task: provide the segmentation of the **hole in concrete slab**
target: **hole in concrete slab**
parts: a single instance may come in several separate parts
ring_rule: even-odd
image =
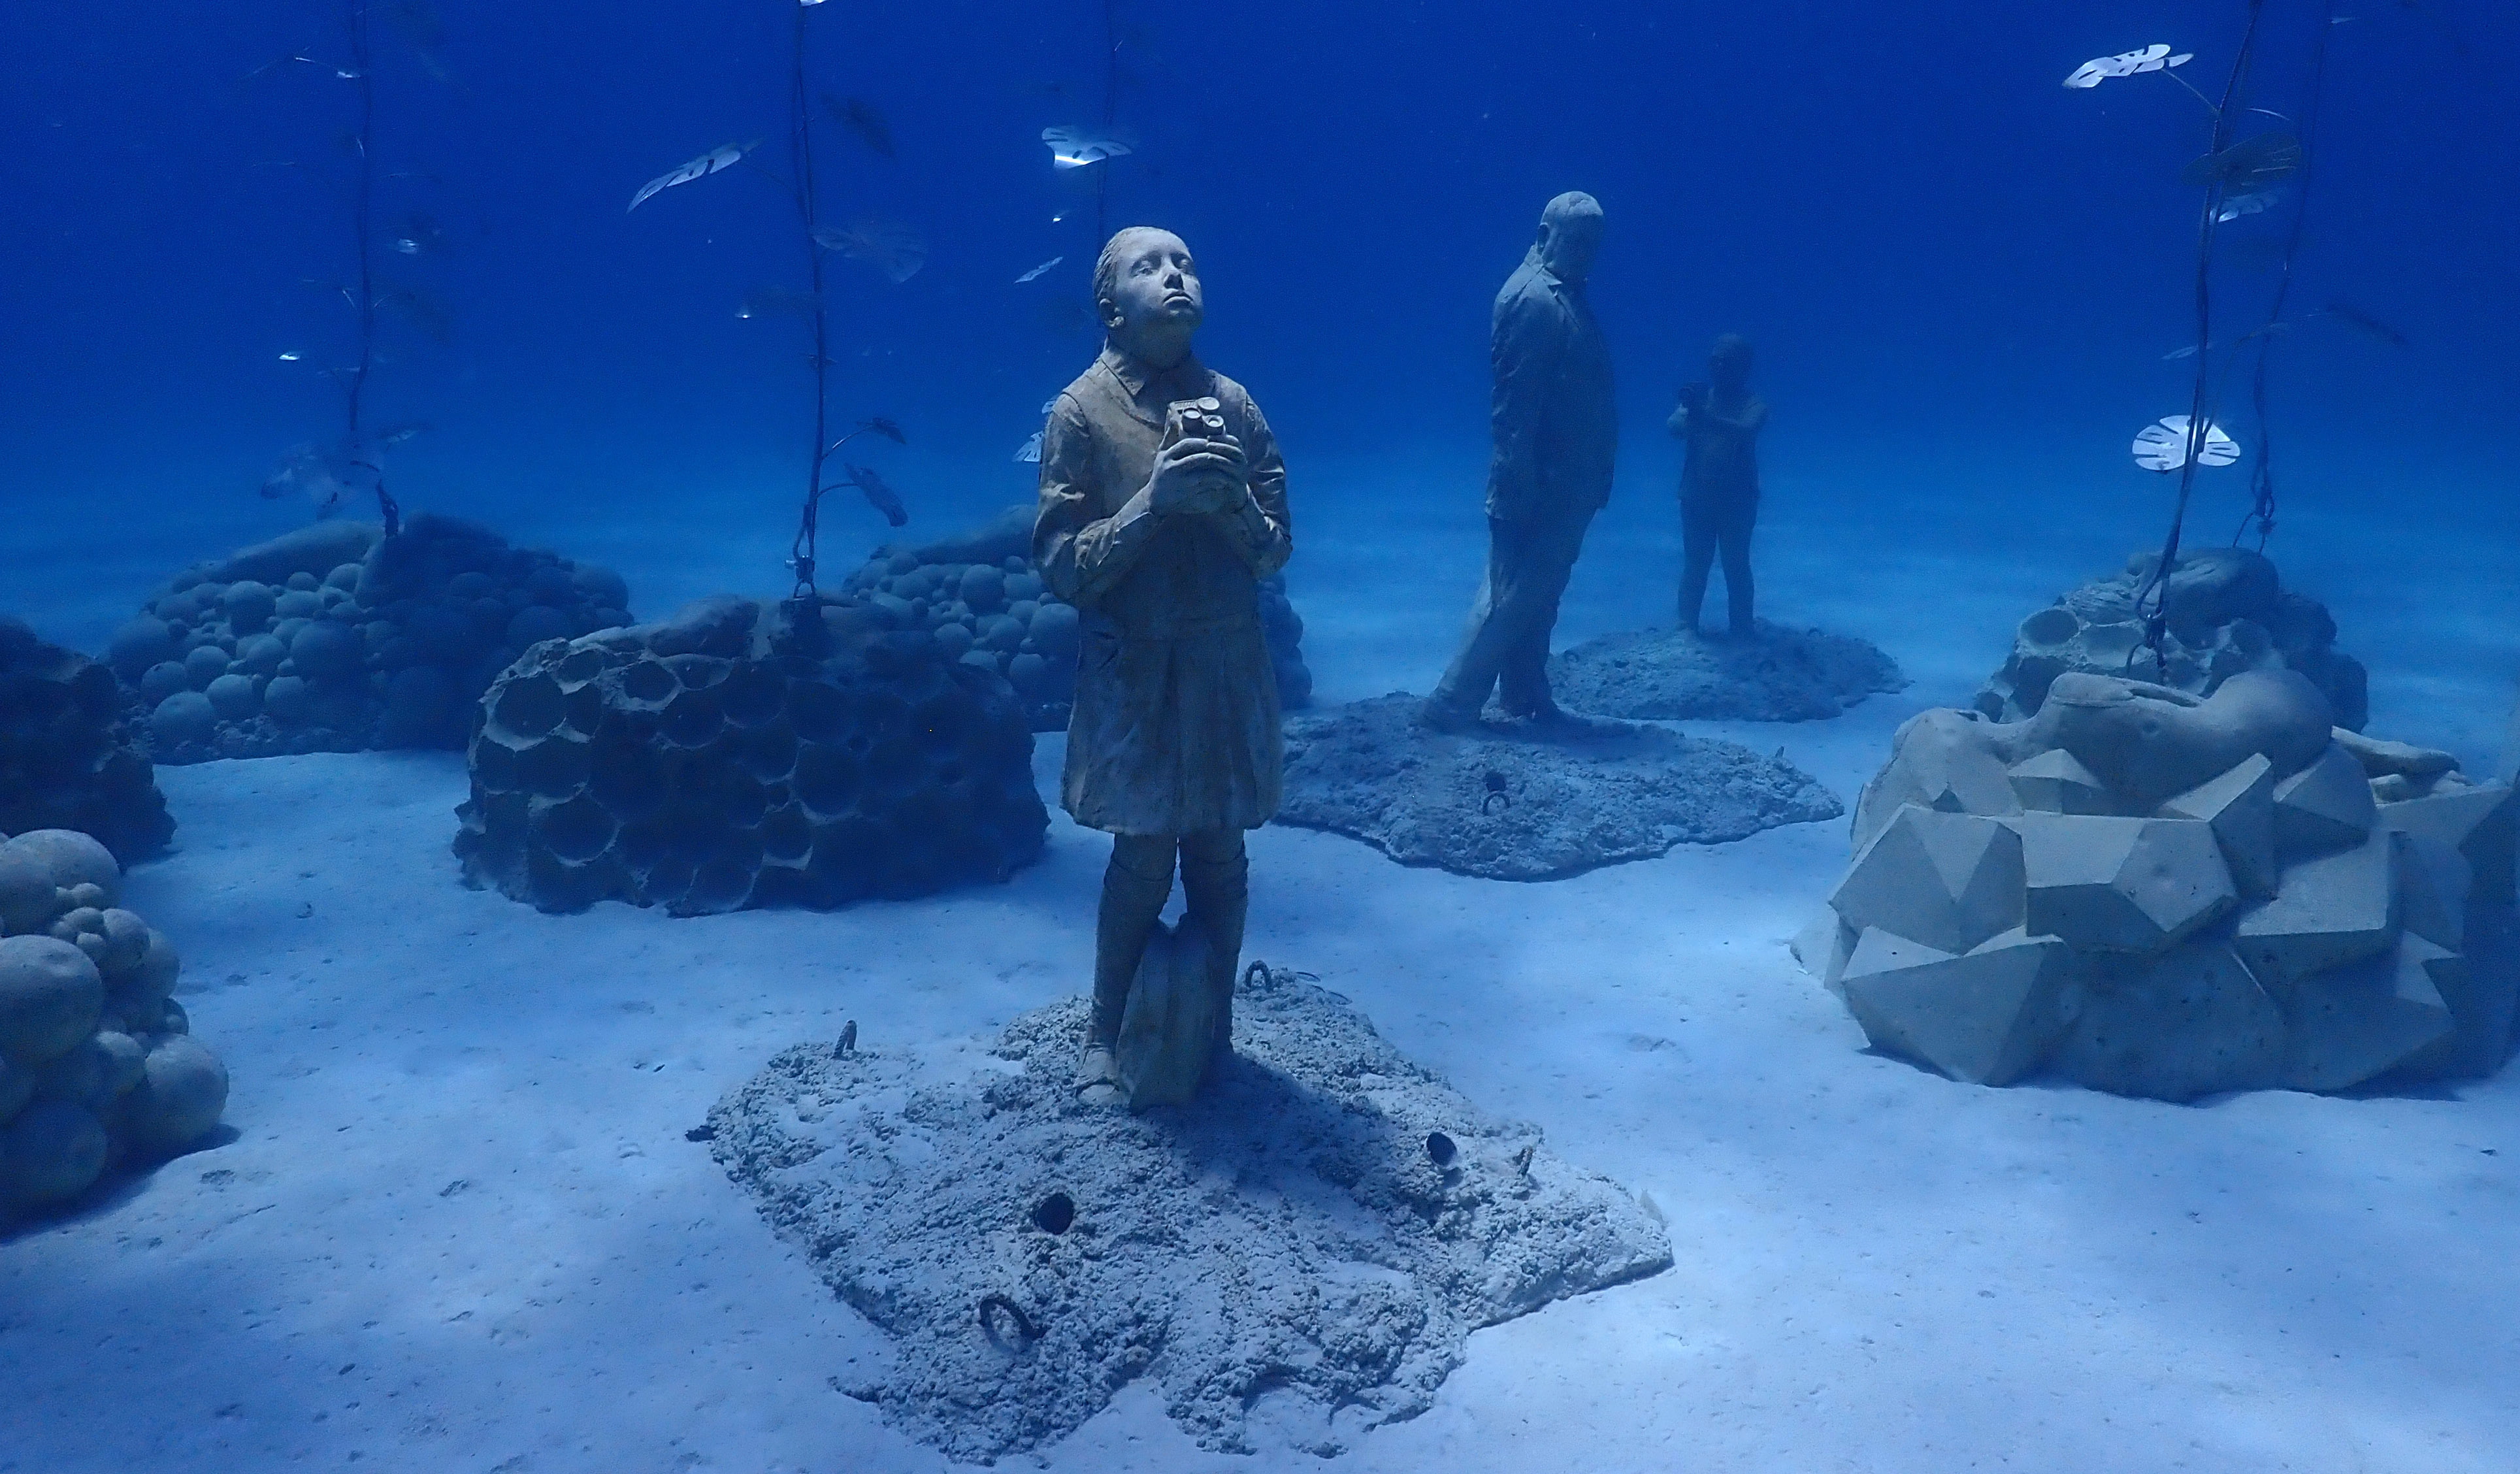
[[[1062,1234],[1074,1224],[1075,1206],[1071,1197],[1063,1192],[1053,1192],[1043,1199],[1032,1211],[1031,1220],[1035,1227],[1054,1235]]]
[[[1438,1168],[1448,1167],[1456,1158],[1459,1150],[1452,1139],[1440,1132],[1429,1133],[1425,1140],[1425,1148],[1430,1159]]]

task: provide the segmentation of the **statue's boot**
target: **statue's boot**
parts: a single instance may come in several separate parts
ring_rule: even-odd
[[[1077,1081],[1080,1091],[1097,1085],[1117,1086],[1116,1046],[1130,988],[1172,887],[1174,842],[1170,836],[1118,836],[1105,873],[1099,913],[1093,1001]]]
[[[1242,831],[1230,830],[1193,837],[1184,845],[1180,871],[1187,904],[1187,918],[1198,925],[1207,942],[1208,982],[1218,1008],[1214,1049],[1219,1058],[1232,1051],[1233,996],[1237,984],[1248,908],[1248,860]]]

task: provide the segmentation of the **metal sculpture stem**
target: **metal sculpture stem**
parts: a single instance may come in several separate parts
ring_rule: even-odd
[[[2269,358],[2275,335],[2280,331],[2308,209],[2311,176],[2317,162],[2315,139],[2322,97],[2330,35],[2335,27],[2333,0],[2324,6],[2315,46],[2310,100],[2305,110],[2301,137],[2304,153],[2295,204],[2280,262],[2277,284],[2256,345],[2252,386],[2252,405],[2256,423],[2257,452],[2251,469],[2252,505],[2231,541],[2236,548],[2254,525],[2259,549],[2264,550],[2276,527],[2276,490],[2272,462],[2272,436],[2269,421]]]
[[[816,195],[806,73],[806,6],[794,6],[790,100],[790,139],[792,187],[808,258],[812,348],[809,356],[814,383],[812,441],[798,532],[791,548],[790,563],[795,579],[791,599],[811,603],[819,598],[815,583],[819,508],[826,458],[837,447],[828,440],[829,318],[824,290],[824,264],[817,235]]]

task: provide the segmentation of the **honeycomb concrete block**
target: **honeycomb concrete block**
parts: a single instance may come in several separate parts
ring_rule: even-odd
[[[2498,783],[2439,789],[2429,795],[2380,806],[2379,815],[2383,825],[2408,833],[2428,835],[2457,849],[2472,867],[2473,876],[2469,899],[2478,904],[2510,908],[2515,902],[2514,885],[2515,841],[2520,841],[2520,803],[2509,783]]]
[[[1859,856],[1829,901],[1840,916],[1854,926],[1876,928],[1950,953],[1961,953],[2022,921],[2022,843],[2018,834],[1999,821],[1981,816],[1943,813],[1910,804],[1902,807]]]
[[[800,628],[788,606],[719,598],[698,602],[668,621],[538,645],[489,688],[470,751],[472,787],[454,845],[468,879],[550,911],[577,911],[610,897],[687,916],[771,904],[830,908],[872,897],[905,898],[1007,876],[1041,853],[1048,817],[1032,782],[1032,739],[1013,691],[998,675],[947,657],[927,635],[866,629],[831,606]]]
[[[2105,784],[2079,760],[2059,748],[2026,759],[2007,770],[2007,780],[2023,811],[2069,815],[2121,815],[2122,807]]]
[[[2342,745],[2334,742],[2309,767],[2278,782],[2273,790],[2275,839],[2279,857],[2286,863],[2361,845],[2377,822],[2377,808],[2362,765]]]
[[[2078,950],[2151,955],[2162,953],[2235,907],[2239,897],[2212,826],[2200,821],[2026,814],[2012,824],[2021,831],[2027,895],[2025,921],[2032,933],[2057,936]]]
[[[2156,812],[2159,818],[2199,821],[2212,826],[2237,888],[2245,898],[2262,899],[2273,895],[2279,882],[2274,826],[2272,764],[2262,754],[2255,754],[2218,778],[2164,802]]]
[[[1839,974],[1841,981],[1847,976],[1897,970],[1951,960],[1956,954],[1932,947],[1875,928],[1868,928],[1859,934]]]
[[[144,724],[132,720],[111,668],[42,640],[16,618],[0,616],[0,835],[57,828],[90,833],[124,864],[162,850],[174,827],[155,780]],[[158,644],[144,640],[144,653],[158,652]]]
[[[2265,1088],[2278,1082],[2284,1058],[2284,1020],[2276,1005],[2227,944],[2198,938],[2150,962],[2124,960],[2095,966],[2087,974],[2079,1012],[2049,1060],[2055,1071],[2083,1085],[2120,1094],[2178,1101],[2222,1092]]]
[[[2282,1000],[2303,979],[2386,953],[2399,936],[2402,841],[2389,829],[2374,827],[2363,842],[2351,849],[2285,867],[2278,895],[2238,917],[2232,947],[2270,991]]]
[[[1987,1085],[2007,1085],[2037,1067],[2066,1027],[2065,988],[2077,968],[2071,950],[2056,937],[2029,937],[2016,928],[1969,953],[1861,971],[1851,964],[1842,982],[1849,1007],[1874,1047],[1931,1066],[1955,1080]]]
[[[2381,956],[2297,981],[2286,1005],[2287,1029],[2283,1083],[2295,1089],[2323,1092],[2349,1089],[2452,1050],[2457,1040],[2452,1010],[2437,987],[2435,969],[2456,961],[2455,954],[2408,933]]]

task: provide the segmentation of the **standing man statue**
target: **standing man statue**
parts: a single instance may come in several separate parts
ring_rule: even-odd
[[[1547,203],[1534,245],[1497,297],[1492,322],[1492,460],[1486,503],[1492,550],[1462,647],[1419,715],[1423,725],[1442,732],[1474,728],[1493,689],[1508,716],[1547,723],[1560,719],[1545,672],[1559,603],[1591,519],[1608,500],[1616,449],[1616,423],[1609,354],[1584,290],[1601,234],[1603,213],[1591,195],[1567,192]]]
[[[1244,831],[1267,823],[1280,805],[1282,753],[1279,699],[1257,609],[1257,582],[1285,565],[1292,550],[1283,466],[1269,425],[1241,385],[1201,366],[1191,347],[1203,316],[1203,290],[1188,246],[1168,231],[1130,227],[1114,235],[1099,256],[1093,287],[1107,344],[1095,363],[1057,398],[1044,431],[1033,557],[1049,589],[1082,613],[1082,639],[1062,785],[1062,803],[1079,824],[1115,835],[1100,905],[1092,1009],[1079,1071],[1079,1090],[1120,1086],[1116,1051],[1131,986],[1170,894],[1177,855],[1188,919],[1204,937],[1208,984],[1226,1011],[1212,1042],[1219,1052],[1231,1048],[1231,1004],[1248,905]]]
[[[1708,381],[1685,385],[1667,427],[1687,445],[1680,490],[1684,539],[1684,572],[1679,595],[1678,617],[1682,629],[1697,633],[1712,564],[1721,553],[1728,598],[1730,638],[1746,639],[1754,633],[1754,585],[1748,555],[1761,498],[1755,441],[1769,415],[1766,403],[1748,391],[1753,353],[1746,338],[1727,333],[1712,345]]]

